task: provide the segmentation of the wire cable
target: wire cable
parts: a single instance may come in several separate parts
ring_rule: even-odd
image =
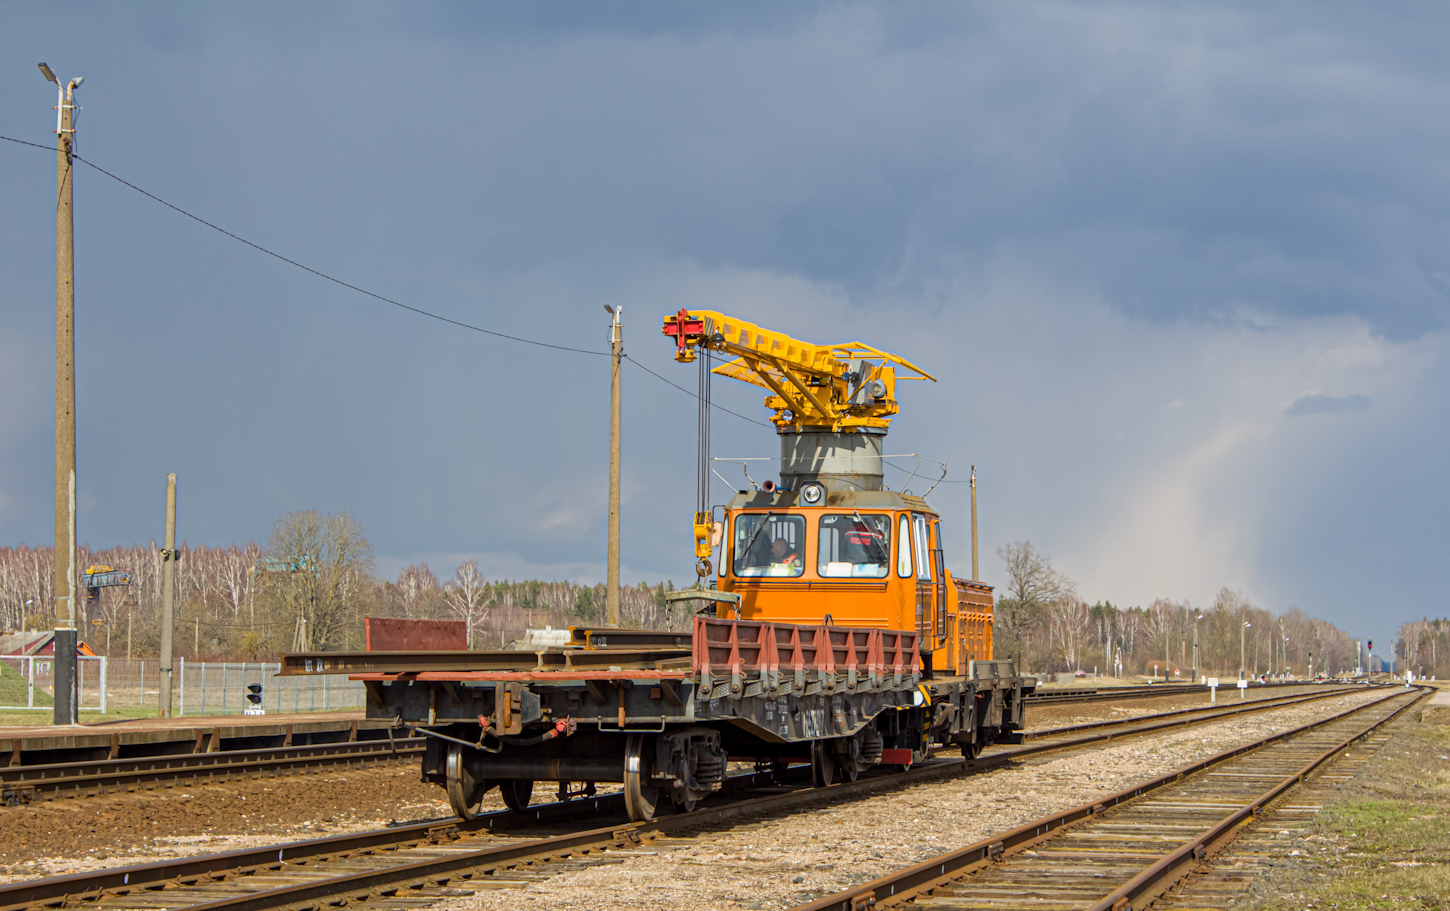
[[[240,236],[171,203],[72,152],[72,158],[146,197],[196,222],[258,251],[332,283],[399,308],[458,327],[504,339],[551,349],[598,356],[609,356],[609,352],[559,345],[508,334],[467,323],[400,302],[352,284],[292,259]],[[697,399],[702,399],[699,395],[673,382],[625,354],[625,358],[657,379]],[[771,427],[768,423],[758,421],[703,399],[707,407],[720,410],[738,418],[763,427]],[[49,146],[1,135],[2,140],[47,151],[56,151]]]
[[[72,152],[72,158],[131,189],[180,214],[258,251],[337,285],[413,313],[469,330],[508,340],[551,349],[598,356],[609,356],[608,352],[554,344],[495,331],[438,314],[395,300],[350,283],[287,257],[227,230],[149,192]],[[0,139],[49,151],[56,151],[48,146],[0,135]]]
[[[626,353],[623,358],[657,379],[698,400],[700,397],[697,393],[675,383],[636,360]],[[770,428],[770,424],[753,419],[716,404],[711,403],[711,407],[756,425]]]

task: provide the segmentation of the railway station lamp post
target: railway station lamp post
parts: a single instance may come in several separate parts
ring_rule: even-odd
[[[1246,630],[1252,626],[1251,622],[1243,621],[1241,628],[1241,657],[1239,673],[1239,680],[1245,679],[1246,643]]]
[[[76,648],[78,643],[76,590],[77,584],[75,369],[74,318],[73,150],[77,107],[74,96],[83,79],[78,77],[63,84],[45,62],[37,64],[42,75],[58,91],[56,131],[57,141],[56,258],[55,529],[52,562],[53,613],[55,617],[54,664],[54,725],[69,725],[77,722],[78,701]]]

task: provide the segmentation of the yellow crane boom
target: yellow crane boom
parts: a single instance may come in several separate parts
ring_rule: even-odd
[[[936,380],[933,376],[900,357],[859,342],[828,345],[811,344],[719,312],[683,309],[665,318],[662,332],[676,340],[676,360],[685,363],[694,361],[699,347],[735,358],[713,369],[713,373],[760,386],[772,393],[763,403],[776,413],[771,419],[780,430],[841,432],[864,427],[885,428],[899,409],[894,390],[897,380]]]

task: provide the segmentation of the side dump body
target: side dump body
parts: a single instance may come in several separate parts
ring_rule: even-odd
[[[1011,739],[1021,726],[1024,686],[1006,661],[974,660],[968,674],[924,676],[917,632],[885,629],[694,617],[689,648],[675,647],[679,634],[620,631],[619,641],[646,647],[549,649],[537,652],[383,652],[295,654],[284,657],[283,674],[341,673],[366,683],[368,717],[397,721],[431,737],[423,775],[447,788],[456,809],[463,814],[488,787],[516,788],[535,781],[578,782],[623,781],[646,816],[653,812],[650,788],[686,805],[719,787],[726,761],[808,762],[853,775],[876,764],[906,765],[925,756],[933,744],[959,746],[970,755],[994,740]]]

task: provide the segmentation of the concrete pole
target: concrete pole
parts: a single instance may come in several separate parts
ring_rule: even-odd
[[[972,580],[980,582],[979,565],[979,552],[977,506],[977,480],[975,472],[975,466],[972,466],[970,482],[971,494],[971,526],[972,548]]]
[[[611,385],[610,452],[608,506],[608,542],[606,598],[606,626],[617,627],[620,622],[620,488],[621,466],[621,392],[622,340],[621,307],[611,309]]]
[[[76,470],[75,449],[76,434],[74,356],[73,167],[74,82],[60,95],[57,134],[56,283],[55,513],[52,586],[55,600],[56,629],[76,630],[76,572],[77,538],[75,503]],[[61,725],[75,724],[78,702],[75,648],[62,649],[59,636],[54,651],[56,665],[54,701],[54,724]]]
[[[172,716],[173,674],[173,640],[175,581],[177,559],[175,534],[176,518],[176,473],[168,473],[167,481],[164,544],[161,553],[163,559],[160,674],[158,700],[159,717],[168,718]]]
[[[1245,675],[1245,665],[1246,651],[1245,647],[1246,641],[1246,631],[1247,627],[1246,622],[1241,621],[1241,659],[1239,671],[1239,679],[1244,679]]]
[[[1198,633],[1198,620],[1196,619],[1194,623],[1193,662],[1193,676],[1192,681],[1195,685],[1198,681],[1200,670],[1200,655]]]

